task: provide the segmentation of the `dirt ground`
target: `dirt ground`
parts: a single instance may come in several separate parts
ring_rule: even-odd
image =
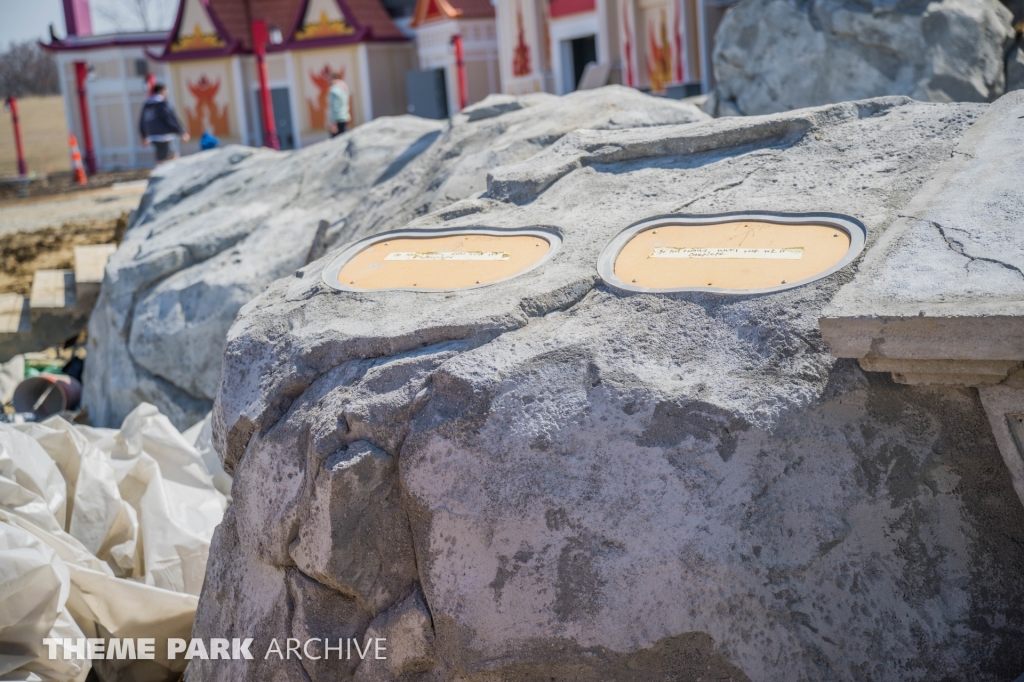
[[[18,100],[19,116],[27,164],[29,172],[48,173],[67,171],[70,167],[70,154],[68,144],[68,135],[63,100],[60,95],[26,97]],[[17,174],[16,153],[10,112],[0,109],[0,176],[12,176]]]
[[[127,226],[128,212],[124,213],[114,220],[99,220],[83,223],[69,223],[59,227],[49,227],[26,232],[13,232],[0,235],[0,293],[16,293],[29,296],[34,272],[40,269],[73,269],[73,247],[79,245],[114,243],[119,242]]]
[[[24,198],[0,197],[0,293],[30,294],[34,271],[41,269],[73,269],[73,246],[119,242],[126,228],[130,211],[136,208],[146,187],[145,172],[142,179],[136,171],[124,181],[124,174],[105,174],[94,176],[93,180],[100,188],[53,185],[49,188],[53,193]]]
[[[79,225],[115,221],[122,213],[136,209],[146,187],[146,180],[117,183],[102,189],[86,189],[45,196],[31,196],[27,198],[0,200],[0,234],[35,230],[50,227],[55,227],[69,223]]]
[[[87,191],[148,179],[151,169],[139,169],[116,171],[107,171],[90,176],[86,185],[79,185],[74,182],[72,172],[63,171],[36,178],[26,183],[18,179],[8,178],[0,178],[0,202],[18,199],[34,198]]]

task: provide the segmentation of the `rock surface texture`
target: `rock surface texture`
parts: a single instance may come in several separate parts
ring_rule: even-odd
[[[719,96],[746,114],[763,114],[877,96],[904,95],[920,100],[982,102],[993,100],[1005,92],[1005,53],[1013,40],[1012,13],[997,0],[743,0],[728,11],[717,32],[713,58]]]
[[[904,98],[883,98],[761,117],[734,118],[647,130],[576,131],[529,160],[492,170],[484,194],[414,220],[411,227],[555,228],[565,242],[544,266],[492,286],[446,293],[339,292],[321,282],[325,258],[279,281],[242,309],[228,336],[223,378],[214,409],[214,442],[233,478],[233,505],[215,537],[193,636],[255,637],[253,661],[192,661],[189,680],[644,680],[1006,680],[1024,672],[1024,516],[975,390],[906,386],[831,356],[817,329],[821,311],[857,271],[857,263],[811,284],[768,295],[622,294],[599,283],[594,264],[606,243],[624,227],[651,216],[736,211],[836,212],[863,222],[871,249],[989,105],[920,103]],[[263,658],[272,638],[389,637],[388,660],[336,661]]]
[[[121,246],[108,263],[100,297],[90,322],[84,402],[95,425],[117,425],[141,400],[155,404],[181,429],[189,427],[208,413],[217,389],[226,334],[239,309],[274,281],[322,255],[324,249],[383,230],[400,227],[413,218],[484,192],[489,169],[526,159],[572,130],[583,128],[610,129],[685,123],[708,118],[692,105],[646,96],[632,89],[606,88],[560,99],[544,94],[519,99],[496,95],[454,117],[450,124],[414,117],[380,118],[336,139],[289,154],[237,146],[188,157],[155,170],[148,189]],[[330,224],[322,239],[316,238],[322,220]]]

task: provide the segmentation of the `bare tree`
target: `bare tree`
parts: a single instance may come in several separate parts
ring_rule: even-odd
[[[0,55],[0,99],[10,96],[19,97],[30,95],[41,95],[56,94],[60,92],[58,72],[55,60],[52,55],[42,50],[34,40],[20,43],[11,43],[10,49]]]
[[[95,4],[94,9],[102,18],[114,26],[116,30],[121,31],[143,30],[150,31],[169,28],[173,18],[173,12],[177,7],[177,3],[172,0],[104,0],[104,2]]]

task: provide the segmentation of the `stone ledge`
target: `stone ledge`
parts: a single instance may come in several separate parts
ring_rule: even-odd
[[[819,328],[833,355],[837,357],[861,359],[869,357],[897,361],[1024,361],[1024,316],[997,315],[972,317],[966,316],[949,317],[919,316],[910,317],[856,316],[843,317],[831,315],[827,314],[819,319]],[[872,371],[898,371],[894,370],[867,370]]]
[[[855,358],[866,372],[890,372],[896,384],[977,387],[995,436],[1019,497],[1024,503],[1024,448],[1008,426],[1011,416],[1024,414],[1024,301],[1024,189],[1019,180],[1024,170],[1024,150],[1018,142],[1024,115],[1024,92],[1013,92],[994,103],[961,140],[956,149],[901,212],[900,217],[866,254],[854,279],[842,288],[819,319],[819,328],[834,357]]]
[[[859,359],[859,363],[865,371],[892,373],[894,381],[899,384],[945,386],[980,386],[1000,384],[1013,372],[1021,368],[1024,363],[1016,361],[915,360],[908,360],[868,357]]]

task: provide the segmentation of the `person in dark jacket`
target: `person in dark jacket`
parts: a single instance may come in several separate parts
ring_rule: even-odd
[[[177,158],[177,153],[171,154],[171,142],[180,135],[182,141],[187,142],[190,137],[166,100],[166,87],[162,84],[158,83],[153,86],[152,93],[145,103],[140,116],[139,129],[144,145],[154,144],[157,165],[171,158]]]

